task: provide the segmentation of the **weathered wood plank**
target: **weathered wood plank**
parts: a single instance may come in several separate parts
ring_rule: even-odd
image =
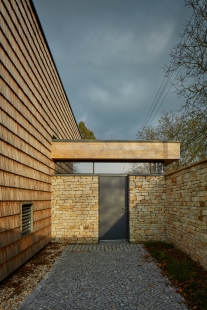
[[[32,233],[24,237],[21,237],[21,231],[18,233],[19,237],[19,239],[15,241],[15,242],[11,244],[6,246],[7,247],[0,248],[0,265],[2,264],[13,257],[18,254],[20,248],[23,251],[27,248],[31,246],[33,244],[39,241],[46,236],[51,233],[51,229],[50,225],[45,227],[44,227],[41,229],[34,233]]]
[[[81,139],[77,125],[52,57],[30,1],[15,1],[1,0],[1,9],[2,44],[0,69],[2,78],[2,92],[0,100],[1,111],[0,116],[1,130],[0,151],[1,155],[0,170],[0,226],[1,230],[0,237],[0,280],[6,277],[51,240],[51,175],[54,171],[55,165],[51,158],[51,137]],[[34,233],[22,238],[20,229],[21,223],[21,202],[33,203],[34,217],[33,227]],[[70,172],[70,164],[59,163],[56,168],[60,171]]]
[[[23,9],[24,4],[19,7],[21,14],[17,8],[13,10],[12,9],[8,2],[7,4],[7,8],[11,15],[12,13],[12,24],[10,21],[9,25],[11,28],[11,34],[15,33],[14,38],[15,44],[17,43],[15,50],[21,47],[26,48],[20,57],[18,52],[19,60],[20,60],[26,57],[27,59],[32,56],[32,62],[30,60],[28,70],[30,71],[30,75],[32,78],[32,83],[34,79],[36,86],[41,80],[44,86],[40,91],[47,89],[48,100],[52,104],[54,103],[59,113],[53,115],[58,118],[61,113],[64,117],[58,119],[58,123],[64,122],[63,128],[67,128],[73,131],[70,136],[74,136],[75,130],[77,131],[76,125],[70,108],[67,101],[67,98],[62,98],[59,96],[59,92],[54,83],[55,80],[59,81],[53,64],[50,59],[50,55],[45,56],[42,42],[38,42],[39,38],[36,34],[36,31],[32,31],[34,26],[31,22],[32,19],[30,15],[28,20],[26,21],[27,17]],[[70,122],[65,121],[67,117],[65,117],[70,111]],[[24,42],[17,42],[16,38],[20,38]],[[66,101],[61,105],[57,104],[61,101]],[[16,26],[19,26],[19,20],[22,27],[18,27],[18,32]],[[38,76],[34,75],[35,72],[39,74]],[[19,16],[17,21],[16,13]],[[23,62],[25,68],[25,58]],[[37,61],[34,66],[33,61]],[[74,123],[72,128],[71,127],[71,123]],[[53,71],[53,75],[51,75],[51,70]],[[42,54],[42,58],[38,56]],[[53,113],[52,109],[49,113]],[[6,18],[9,19],[9,14]],[[41,69],[41,72],[37,71]],[[48,75],[50,79],[48,81]],[[60,88],[60,82],[59,85]]]
[[[21,226],[20,219],[20,215],[18,214],[15,215],[3,217],[0,218],[0,232],[6,231],[12,229],[17,228]]]
[[[45,201],[41,200],[39,201],[34,201],[33,206],[33,211],[37,211],[45,209],[51,209],[51,200]]]
[[[0,189],[0,200],[5,201],[28,201],[51,200],[51,192],[45,192],[41,191],[24,189],[14,188],[7,187],[1,186]]]
[[[4,155],[4,157],[19,163],[23,165],[31,168],[45,174],[46,176],[50,176],[52,172],[52,162],[49,162],[50,166],[49,167],[40,161],[37,160],[31,156],[27,154],[22,150],[16,147],[14,146],[16,145],[10,145],[7,140],[7,142],[3,141],[0,141],[0,152],[2,156],[2,159]]]
[[[38,42],[39,46],[41,46],[44,48],[45,60],[47,62],[49,62],[48,68],[50,68],[52,73],[52,78],[51,80],[55,82],[55,87],[54,88],[55,92],[59,97],[59,101],[67,102],[66,103],[66,105],[61,105],[61,108],[63,108],[63,115],[66,120],[70,118],[70,123],[66,122],[70,127],[72,131],[72,136],[76,136],[77,140],[81,138],[79,133],[77,129],[77,127],[73,113],[69,102],[61,81],[52,58],[51,57],[49,51],[44,43],[44,39],[41,32],[39,28],[39,26],[32,10],[31,6],[28,2],[24,2],[23,4],[25,11],[29,13],[27,15],[29,22],[30,20],[32,31],[33,29],[32,38],[38,31],[39,35],[40,36],[35,36]],[[58,100],[55,102],[57,106],[58,104]]]
[[[33,123],[32,117],[27,117],[31,115],[31,114],[26,117],[28,118],[26,118],[17,110],[13,107],[13,105],[4,98],[0,98],[3,100],[2,109],[8,117],[8,116],[14,120],[18,125],[23,127],[25,131],[29,134],[30,138],[30,139],[37,140],[37,141],[42,149],[43,149],[43,147],[49,150],[50,153],[51,144],[50,137],[47,140],[42,134],[42,126],[36,120],[33,126],[32,121]],[[31,118],[31,121],[28,120]],[[4,121],[6,122],[6,118]]]
[[[7,114],[3,109],[1,112],[1,116],[2,124],[4,127],[9,126],[10,130],[16,135],[29,144],[41,153],[50,159],[50,145],[48,145],[48,149],[45,144],[41,143],[40,140],[36,138],[35,133],[33,133],[31,128],[27,128],[27,125],[26,120],[22,119],[22,124],[18,122],[18,120],[13,118]],[[11,108],[11,112],[12,114],[12,110]]]
[[[62,123],[61,119],[58,120],[57,116],[55,116],[59,114],[55,114],[55,108],[53,108],[54,105],[52,100],[47,96],[45,94],[44,90],[41,88],[35,88],[32,82],[27,79],[30,78],[25,76],[25,75],[20,74],[20,73],[11,61],[9,61],[8,56],[4,53],[2,56],[4,62],[5,68],[2,68],[2,71],[8,70],[6,71],[10,72],[10,73],[13,78],[13,79],[17,81],[18,85],[23,91],[30,101],[32,101],[36,103],[38,106],[40,102],[43,102],[42,108],[44,105],[44,112],[43,114],[48,123],[51,123],[51,126],[53,127],[55,131],[59,131],[59,126],[62,127],[63,135],[63,136],[67,136],[67,132]],[[50,114],[53,121],[53,123],[52,124],[49,117]],[[7,75],[3,72],[3,77]],[[71,137],[70,133],[67,138]],[[34,100],[34,98],[36,98],[36,102]]]
[[[87,160],[94,161],[92,160],[105,161],[163,161],[167,164],[180,158],[180,143],[178,142],[145,141],[57,141],[53,140],[52,145],[52,160],[61,160],[82,161]]]
[[[21,210],[21,207],[19,202],[13,201],[4,201],[6,202],[0,201],[0,217],[10,216],[13,215],[20,214]]]
[[[29,143],[22,139],[21,136],[15,134],[15,133],[11,131],[16,129],[12,128],[10,129],[12,130],[7,129],[10,128],[5,126],[5,127],[1,125],[1,134],[4,141],[5,141],[16,148],[16,149],[20,149],[26,154],[30,155],[33,159],[33,160],[37,159],[40,162],[49,167],[50,167],[51,163],[51,161],[49,157],[47,157],[47,155],[50,156],[50,154],[48,154],[46,155],[40,152],[36,148],[32,146],[31,142]],[[8,127],[11,124],[7,124]],[[35,140],[34,143],[35,145]]]
[[[22,251],[12,258],[1,265],[0,266],[0,281],[4,279],[7,275],[11,273],[21,265],[24,263],[31,257],[40,250],[47,244],[51,241],[51,235],[49,232],[49,234],[41,239],[41,240]]]
[[[21,202],[19,201],[0,201],[0,217],[5,217],[20,214],[21,212]],[[42,200],[38,201],[34,201],[33,204],[33,210],[36,211],[47,209],[51,209],[51,200],[46,201]]]
[[[0,249],[22,238],[21,235],[20,225],[21,213],[21,202],[0,202],[0,226],[2,227],[0,230]],[[36,233],[41,230],[45,227],[51,226],[51,216],[50,218],[51,210],[51,201],[39,201],[33,203],[34,217],[33,232]]]
[[[18,85],[16,82],[13,78],[9,76],[9,73],[4,69],[6,68],[1,67],[2,71],[4,71],[4,74],[2,80],[2,94],[1,101],[2,105],[1,106],[5,105],[8,103],[12,105],[15,109],[27,119],[30,120],[31,124],[40,131],[41,135],[44,136],[47,141],[50,141],[53,132],[46,122],[45,117],[44,119],[44,114],[41,114],[41,108],[38,110],[37,108],[29,99],[19,87],[18,89]]]
[[[47,183],[51,183],[51,179],[50,175],[47,175],[35,169],[25,165],[17,161],[15,161],[11,159],[4,156],[1,157],[0,166],[0,170],[7,172],[8,172],[12,171],[13,174],[26,177],[32,179],[43,182]]]
[[[34,221],[34,222],[37,221],[50,217],[51,217],[51,209],[44,209],[42,210],[34,211],[33,215]]]
[[[51,217],[46,217],[48,218],[44,218],[40,220],[34,222],[33,227],[33,232],[36,232],[40,230],[45,227],[50,226],[51,226]]]
[[[11,243],[15,242],[21,238],[21,228],[19,227],[9,230],[7,230],[3,232],[0,233],[0,249],[7,246],[8,245],[13,244]]]
[[[22,176],[16,175],[14,173],[10,172],[0,171],[0,185],[8,187],[17,188],[22,189],[35,190],[46,192],[50,192],[51,190],[51,183],[47,183],[42,181],[35,180],[34,178],[30,178]]]

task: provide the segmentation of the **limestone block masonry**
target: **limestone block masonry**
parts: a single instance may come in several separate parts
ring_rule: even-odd
[[[165,176],[129,176],[129,230],[130,242],[133,243],[141,242],[149,240],[165,240],[165,220],[164,216],[165,202]]]
[[[149,175],[147,176],[129,175],[129,239],[130,243],[137,243],[149,240],[160,240],[173,242],[180,249],[191,256],[195,261],[199,261],[202,266],[207,270],[207,159],[167,175]],[[98,243],[99,239],[99,175],[77,175],[54,175],[52,178],[52,239],[56,241],[67,241],[72,244],[93,244]]]
[[[99,221],[99,207],[98,200],[99,202],[98,185],[98,176],[94,175],[87,176],[77,175],[56,175],[52,177],[52,239],[55,241],[66,241],[72,244],[92,244],[98,243],[99,231],[98,227]]]
[[[207,159],[170,174],[166,175],[166,206],[165,210],[166,216],[166,240],[172,242],[183,251],[191,256],[195,261],[199,261],[202,266],[207,270]]]

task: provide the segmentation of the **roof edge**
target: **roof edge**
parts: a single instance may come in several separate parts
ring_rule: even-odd
[[[81,143],[88,142],[93,143],[102,142],[109,142],[114,143],[112,142],[121,143],[133,143],[131,142],[138,143],[144,143],[148,142],[159,143],[180,143],[180,141],[168,140],[99,140],[85,139],[79,140],[61,139],[52,139],[52,142],[74,142]]]
[[[81,138],[82,138],[81,132],[80,131],[74,114],[69,100],[66,92],[64,87],[58,70],[55,62],[51,51],[45,35],[39,18],[34,4],[33,1],[34,0],[29,0],[30,3],[36,18],[41,32],[44,40],[45,42],[49,52],[54,65],[58,76],[62,87],[63,89],[67,100],[73,116],[77,127]]]

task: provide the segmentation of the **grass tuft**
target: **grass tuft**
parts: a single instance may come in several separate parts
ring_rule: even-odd
[[[168,263],[166,269],[171,279],[176,280],[180,281],[178,282],[183,282],[188,280],[192,278],[192,269],[193,267],[191,263],[183,261],[179,261],[175,259],[171,259],[167,258],[168,259]]]
[[[172,285],[178,288],[178,292],[185,297],[187,304],[190,309],[203,310],[207,310],[207,272],[199,264],[195,262],[187,255],[181,251],[176,248],[172,243],[168,243],[161,241],[148,241],[144,243],[146,248],[150,253],[153,258],[158,262],[163,274],[168,276],[171,281]]]
[[[166,260],[167,258],[166,254],[163,252],[157,249],[152,249],[151,254],[156,260],[160,263]]]

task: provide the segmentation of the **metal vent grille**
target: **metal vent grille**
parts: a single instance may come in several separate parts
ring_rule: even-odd
[[[32,204],[22,204],[22,236],[25,236],[31,233],[32,231]]]

